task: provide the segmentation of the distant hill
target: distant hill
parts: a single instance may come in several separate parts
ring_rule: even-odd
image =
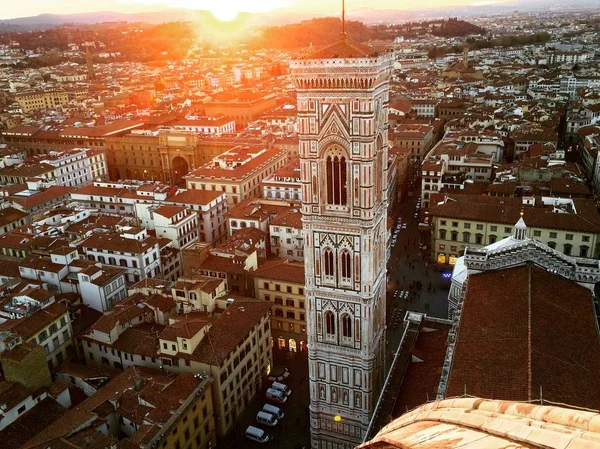
[[[108,11],[74,14],[41,14],[37,16],[0,20],[0,30],[8,28],[20,27],[24,29],[45,29],[57,26],[69,24],[93,24],[107,22],[137,22],[154,23],[154,24],[184,20],[189,20],[190,15],[190,11],[183,9],[169,9],[163,11],[127,14],[112,11]]]
[[[359,21],[368,24],[379,24],[383,25],[398,24],[409,21],[418,21],[452,17],[465,17],[511,13],[516,10],[523,11],[547,10],[551,9],[556,12],[592,8],[598,9],[598,0],[536,0],[493,0],[482,4],[431,8],[392,10],[381,10],[365,7],[347,11],[348,20]],[[41,14],[37,16],[0,20],[0,32],[46,29],[67,24],[93,24],[105,22],[143,22],[155,24],[191,19],[197,14],[211,14],[205,11],[192,11],[184,9],[171,8],[152,12],[126,14],[121,12],[105,11],[77,14]],[[298,13],[286,8],[265,13],[252,15],[254,24],[271,26],[290,24],[317,18],[322,18],[336,14],[316,14]]]

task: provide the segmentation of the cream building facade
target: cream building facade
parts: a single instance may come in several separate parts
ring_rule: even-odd
[[[282,349],[286,349],[292,352],[302,352],[307,351],[306,338],[307,331],[306,312],[307,314],[304,282],[305,278],[304,264],[281,259],[274,259],[264,263],[253,273],[255,292],[255,297],[261,300],[269,301],[273,304],[271,320],[271,332],[273,340],[273,346]]]
[[[587,258],[597,258],[600,250],[600,216],[595,207],[593,200],[549,198],[543,197],[540,201],[517,198],[503,198],[469,195],[455,195],[432,207],[430,213],[432,257],[434,262],[454,265],[467,248],[482,248],[508,237],[512,234],[513,224],[522,212],[528,225],[526,233],[527,237],[538,241],[568,256]]]
[[[340,41],[306,59],[292,61],[290,66],[297,91],[300,163],[304,236],[308,355],[309,359],[311,444],[314,449],[350,448],[361,442],[369,423],[383,383],[385,352],[385,305],[387,233],[388,125],[389,86],[392,63],[387,54],[376,54],[372,48],[349,42],[343,33]]]

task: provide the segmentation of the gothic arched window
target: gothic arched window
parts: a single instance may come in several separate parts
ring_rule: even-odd
[[[331,205],[347,205],[347,168],[346,159],[344,156],[334,155],[329,155],[326,160],[327,197],[327,203]]]
[[[351,278],[352,274],[351,265],[351,256],[349,252],[350,251],[344,250],[341,255],[341,276],[343,279],[347,279]]]
[[[325,328],[326,334],[333,335],[335,334],[335,317],[333,313],[334,312],[328,311],[325,314]]]
[[[342,317],[341,322],[342,332],[342,336],[345,337],[351,338],[352,336],[352,319],[348,314],[344,314]]]
[[[333,253],[331,249],[327,248],[324,252],[324,262],[323,260],[324,274],[327,276],[334,276],[335,266]]]

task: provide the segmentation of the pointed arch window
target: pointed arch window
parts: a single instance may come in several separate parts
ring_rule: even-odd
[[[330,335],[334,335],[335,333],[335,317],[333,313],[334,312],[328,311],[325,314],[325,328],[326,334]]]
[[[324,271],[324,275],[333,277],[334,275],[335,270],[334,257],[333,253],[331,249],[327,248],[326,250],[325,248],[323,259],[324,257],[323,265]]]
[[[346,280],[350,279],[352,275],[351,264],[351,256],[349,251],[345,250],[344,250],[341,255],[341,275],[342,279]]]
[[[347,338],[351,338],[352,336],[352,319],[348,314],[344,314],[342,317],[341,323],[342,331],[342,336]]]
[[[347,205],[347,169],[346,158],[343,156],[333,155],[329,155],[326,160],[327,195],[327,203],[331,205]]]

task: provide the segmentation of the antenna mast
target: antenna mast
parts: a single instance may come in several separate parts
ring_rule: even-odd
[[[342,26],[341,39],[345,39],[346,38],[345,27],[345,0],[342,0]]]

